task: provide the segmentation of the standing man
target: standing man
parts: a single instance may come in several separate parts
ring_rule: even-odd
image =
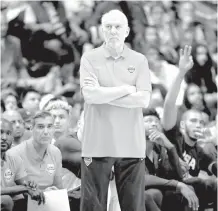
[[[102,46],[84,54],[81,59],[80,74],[80,81],[82,93],[85,100],[84,115],[84,132],[82,136],[81,195],[81,210],[86,211],[96,210],[101,211],[106,210],[107,204],[107,195],[110,176],[112,166],[114,166],[115,175],[118,194],[121,210],[130,211],[141,211],[145,210],[144,190],[145,186],[144,180],[145,172],[144,157],[145,159],[145,141],[142,109],[149,105],[151,90],[151,84],[148,63],[145,56],[130,49],[124,43],[125,39],[129,33],[128,21],[125,15],[118,10],[112,10],[102,16],[102,31],[104,36],[105,42]]]

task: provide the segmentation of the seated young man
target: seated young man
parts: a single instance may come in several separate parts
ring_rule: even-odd
[[[174,199],[171,203],[171,210],[175,210],[174,209],[183,211],[187,209],[188,205],[195,211],[198,207],[199,203],[197,197],[193,191],[192,188],[181,182],[182,178],[182,172],[178,155],[175,147],[167,138],[164,134],[159,115],[154,109],[146,109],[143,111],[146,140],[146,155],[145,161],[146,173],[149,174],[145,176],[146,183],[145,190],[146,200],[145,202],[146,210],[151,211],[168,210],[166,206],[165,207],[167,201]],[[185,200],[183,200],[183,196]]]
[[[36,113],[33,119],[33,125],[32,134],[33,134],[31,138],[12,148],[7,152],[12,155],[20,156],[22,159],[27,172],[28,177],[33,180],[37,183],[40,190],[59,189],[63,189],[61,171],[62,167],[62,158],[60,150],[55,146],[50,144],[53,137],[54,124],[54,120],[52,116],[49,112],[42,111]]]
[[[217,191],[217,186],[216,179],[210,178],[206,180],[203,180],[197,177],[201,169],[202,170],[206,171],[210,174],[213,174],[217,176],[217,161],[207,154],[197,145],[197,141],[200,136],[202,128],[204,127],[204,120],[202,112],[198,110],[188,110],[183,114],[182,118],[179,129],[176,124],[177,118],[177,112],[176,101],[180,88],[184,76],[188,70],[192,67],[193,63],[191,55],[191,46],[185,46],[184,50],[180,50],[180,60],[179,64],[180,68],[180,72],[173,83],[167,94],[164,105],[163,120],[163,125],[165,133],[168,138],[175,146],[177,150],[179,157],[183,160],[182,164],[184,172],[184,176],[183,181],[187,184],[189,184],[193,186],[197,195],[199,199],[200,205],[200,209],[205,210],[203,209],[209,205],[207,204],[211,202],[214,204],[214,208],[216,208],[217,200],[216,201]]]
[[[45,106],[44,110],[48,111],[52,115],[54,119],[54,137],[53,141],[54,145],[58,147],[62,154],[62,162],[63,166],[62,171],[62,175],[63,187],[69,190],[68,195],[70,198],[70,206],[75,210],[79,210],[80,200],[79,201],[80,195],[80,187],[81,183],[80,176],[81,149],[81,142],[77,139],[76,135],[70,129],[70,105],[66,102],[62,100],[58,99],[53,99]]]
[[[22,159],[18,156],[12,154],[8,156],[7,152],[10,148],[12,144],[12,124],[8,120],[2,119],[0,120],[1,136],[1,210],[10,211],[15,210],[13,211],[27,210],[26,204],[26,200],[22,194],[30,194],[31,198],[39,201],[39,203],[44,202],[44,196],[42,192],[38,190],[33,182],[28,182],[26,172],[23,163]]]

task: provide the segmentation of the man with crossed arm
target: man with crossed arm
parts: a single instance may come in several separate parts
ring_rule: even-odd
[[[125,39],[129,33],[128,21],[125,15],[121,12],[117,10],[112,10],[102,16],[102,30],[105,41],[103,45],[84,54],[81,59],[80,74],[80,83],[83,96],[85,100],[84,111],[84,132],[82,136],[81,196],[81,210],[86,211],[96,210],[101,211],[106,210],[107,202],[107,195],[110,176],[112,166],[114,166],[115,178],[121,210],[130,211],[141,211],[145,210],[144,201],[144,195],[145,181],[144,177],[145,167],[144,163],[146,142],[145,141],[142,109],[149,105],[151,90],[150,74],[147,60],[145,56],[130,49],[124,43]]]

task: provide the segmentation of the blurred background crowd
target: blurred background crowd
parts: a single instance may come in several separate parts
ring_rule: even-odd
[[[217,107],[217,1],[103,1],[82,0],[78,1],[1,1],[1,97],[1,112],[8,110],[20,110],[24,121],[28,122],[37,110],[42,109],[53,97],[60,97],[71,105],[72,128],[75,129],[83,107],[83,99],[80,92],[79,83],[79,71],[80,59],[83,53],[101,45],[103,41],[100,26],[101,15],[112,9],[119,9],[125,13],[129,21],[130,35],[125,42],[129,47],[145,55],[148,59],[151,75],[153,92],[150,107],[155,108],[161,116],[165,96],[178,72],[179,49],[187,44],[192,46],[192,53],[194,61],[194,66],[185,76],[177,102],[182,114],[185,110],[193,107],[205,111],[208,124],[216,119]]]

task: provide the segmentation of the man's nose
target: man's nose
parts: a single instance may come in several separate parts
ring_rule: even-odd
[[[2,133],[1,136],[1,141],[5,142],[7,140],[7,136],[6,133]]]
[[[116,33],[117,30],[116,30],[115,26],[112,26],[111,28],[111,32],[112,34]]]

